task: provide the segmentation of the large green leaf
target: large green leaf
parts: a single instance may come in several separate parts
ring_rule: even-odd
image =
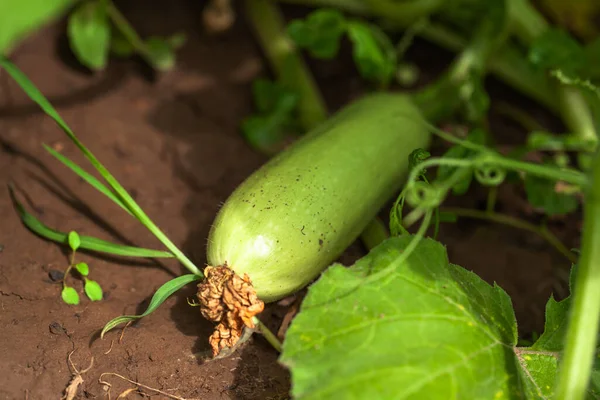
[[[288,330],[281,361],[291,369],[294,396],[298,399],[517,399],[540,399],[552,397],[559,353],[544,349],[515,347],[517,342],[517,325],[509,296],[499,286],[486,283],[475,274],[449,262],[443,245],[431,239],[424,239],[403,263],[400,257],[413,237],[406,235],[388,239],[351,267],[332,265],[310,289],[299,313]]]
[[[473,273],[449,263],[443,245],[430,239],[423,240],[403,264],[395,265],[413,236],[406,235],[389,239],[350,268],[335,264],[311,287],[299,313],[288,331],[281,360],[291,368],[294,395],[301,399],[398,399],[402,398],[421,399],[463,399],[505,398],[521,389],[521,376],[513,348],[517,340],[516,321],[509,296],[498,285],[490,286]]]
[[[54,0],[50,1],[46,0],[2,0],[0,3],[0,55],[7,55],[20,41],[43,25],[60,16],[66,11],[67,7],[74,3],[74,0]]]

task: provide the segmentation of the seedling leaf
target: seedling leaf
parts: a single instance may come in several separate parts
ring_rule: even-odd
[[[316,10],[310,14],[304,19],[293,20],[287,27],[287,35],[301,48],[307,49],[310,55],[316,58],[325,59],[330,59],[336,56],[339,50],[340,40],[346,29],[346,22],[344,16],[337,10],[324,8]]]
[[[525,177],[524,184],[527,197],[530,204],[534,207],[542,209],[547,215],[562,215],[570,213],[576,210],[579,204],[577,198],[570,194],[557,192],[556,187],[556,182],[548,179],[529,174]]]
[[[22,40],[31,33],[60,16],[66,11],[69,6],[75,2],[74,0],[20,0],[18,1],[0,1],[0,55],[6,55]]]
[[[81,275],[85,277],[88,276],[89,272],[89,267],[86,262],[81,262],[75,265],[75,268]]]
[[[101,287],[96,281],[85,278],[84,290],[89,299],[93,301],[98,301],[102,300],[103,296],[103,292]]]
[[[121,324],[130,322],[144,317],[156,310],[164,301],[174,293],[189,283],[202,279],[200,276],[193,274],[186,274],[173,279],[162,285],[154,294],[145,312],[140,315],[126,315],[115,318],[107,323],[104,327],[101,333],[101,339],[109,331]]]
[[[78,305],[79,303],[79,296],[76,290],[72,287],[68,286],[64,286],[61,293],[61,296],[64,302],[71,305]]]
[[[72,250],[73,251],[77,251],[81,244],[81,241],[79,236],[77,232],[73,231],[70,231],[68,235],[68,241],[69,245]]]
[[[67,30],[71,47],[78,60],[84,65],[93,70],[100,70],[106,67],[110,45],[111,29],[106,7],[106,2],[101,0],[82,2],[70,15]]]

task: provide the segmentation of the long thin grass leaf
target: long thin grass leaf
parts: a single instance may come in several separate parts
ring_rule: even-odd
[[[14,64],[4,57],[0,57],[0,66],[4,68],[21,87],[28,96],[39,105],[46,114],[55,120],[55,121],[98,171],[112,188],[123,203],[139,221],[159,239],[190,272],[199,275],[203,275],[199,269],[152,221],[129,194],[103,165],[99,161],[79,140],[40,91],[35,86]]]
[[[121,200],[117,197],[113,191],[112,191],[96,178],[84,170],[75,163],[65,156],[48,146],[44,144],[44,146],[47,151],[89,184],[96,189],[109,198],[131,215],[131,213],[129,210]]]
[[[202,279],[200,276],[193,274],[186,274],[173,279],[162,285],[154,294],[145,312],[139,315],[125,315],[117,317],[107,323],[101,331],[101,339],[109,331],[121,324],[136,320],[145,317],[154,311],[169,297],[174,293],[189,283]]]
[[[174,258],[174,254],[164,251],[123,245],[117,244],[93,237],[89,236],[79,235],[80,241],[79,248],[110,254],[121,256],[147,258]],[[11,197],[23,223],[32,231],[42,237],[63,244],[67,243],[68,239],[68,233],[58,231],[45,225],[34,216],[26,211],[23,205],[17,200],[12,187],[8,186]]]

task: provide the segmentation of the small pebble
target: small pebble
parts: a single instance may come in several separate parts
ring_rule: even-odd
[[[64,272],[57,270],[53,269],[49,271],[48,275],[50,279],[54,282],[59,282],[63,280],[64,276]]]
[[[57,335],[60,334],[66,334],[66,330],[60,323],[56,322],[52,322],[49,326],[50,333]]]

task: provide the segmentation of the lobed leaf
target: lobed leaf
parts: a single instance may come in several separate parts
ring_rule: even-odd
[[[521,389],[522,373],[513,349],[517,342],[516,322],[510,299],[500,287],[486,283],[473,273],[449,263],[444,247],[434,240],[424,239],[403,264],[396,263],[413,238],[408,236],[390,238],[349,268],[336,264],[326,270],[317,282],[310,287],[299,313],[291,324],[284,343],[281,361],[291,369],[294,396],[298,399],[363,398],[418,398],[437,399],[460,398],[510,398]]]
[[[489,285],[475,274],[449,262],[443,245],[431,239],[423,239],[403,263],[398,263],[412,239],[409,235],[388,239],[351,267],[334,264],[310,287],[299,312],[288,330],[280,360],[292,371],[292,395],[299,400],[340,398],[391,399],[405,398],[448,399],[548,399],[553,397],[559,355],[564,337],[569,298],[560,302],[549,301],[546,330],[531,348],[517,347],[517,325],[509,296],[497,285]],[[600,359],[596,359],[588,398],[598,398],[600,394]]]
[[[570,279],[571,295],[560,301],[556,301],[552,295],[546,304],[546,317],[544,331],[530,347],[518,349],[517,353],[519,360],[528,371],[530,385],[535,388],[545,398],[551,398],[553,394],[553,389],[559,366],[559,358],[564,346],[568,325],[568,314],[571,306],[573,287],[578,266],[574,265],[571,270]],[[592,373],[591,383],[588,389],[588,399],[600,399],[600,358],[596,357]]]

